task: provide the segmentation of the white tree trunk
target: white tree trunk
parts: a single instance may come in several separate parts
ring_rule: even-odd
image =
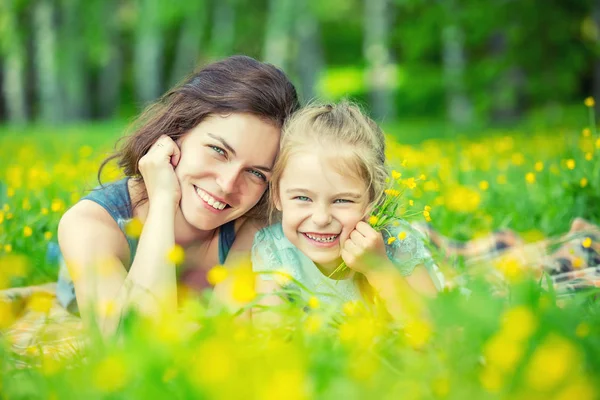
[[[160,0],[139,0],[138,3],[139,8],[134,51],[134,77],[136,97],[139,104],[142,107],[155,100],[161,95],[162,89],[163,46],[162,31],[160,24]]]
[[[296,32],[299,43],[296,59],[297,70],[300,83],[299,90],[301,98],[306,102],[316,97],[316,85],[324,66],[323,53],[320,41],[320,33],[318,21],[308,8],[306,2],[302,2],[301,8],[297,12],[298,16],[296,24]]]
[[[62,121],[62,103],[60,97],[60,90],[58,76],[56,57],[57,52],[56,39],[56,28],[54,22],[54,10],[53,3],[49,0],[37,0],[33,6],[33,19],[35,55],[35,70],[37,81],[37,86],[36,90],[38,97],[39,119],[45,122],[52,123]]]
[[[269,2],[267,22],[265,42],[263,50],[263,61],[270,63],[286,71],[289,67],[290,49],[292,45],[291,37],[294,14],[294,6],[295,2],[292,0],[270,0]]]
[[[179,82],[186,76],[192,72],[196,66],[200,51],[200,47],[202,40],[202,34],[207,21],[206,14],[206,6],[205,1],[197,0],[184,18],[179,35],[176,49],[175,60],[172,68],[169,82],[171,86]]]
[[[451,122],[460,125],[466,125],[472,122],[473,115],[471,102],[467,96],[465,85],[466,65],[466,58],[464,48],[464,35],[462,29],[456,24],[448,24],[442,30],[442,56],[443,62],[444,80],[446,91],[446,96],[447,116]],[[449,9],[449,14],[453,11]]]
[[[211,35],[211,54],[213,58],[220,58],[231,55],[233,50],[235,35],[235,13],[234,0],[218,0],[214,6],[213,15]]]
[[[390,6],[387,0],[365,0],[363,53],[367,64],[366,81],[369,91],[373,116],[379,120],[395,118],[395,109],[393,89],[396,77],[391,60],[391,55],[388,43],[389,21]]]

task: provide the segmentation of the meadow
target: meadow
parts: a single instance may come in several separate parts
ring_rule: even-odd
[[[544,275],[530,273],[529,269],[514,262],[509,269],[490,262],[485,268],[504,275],[501,290],[484,275],[468,274],[469,266],[437,254],[439,264],[450,279],[468,275],[430,302],[430,316],[401,325],[389,321],[384,315],[356,304],[345,304],[342,310],[332,310],[307,298],[306,311],[293,304],[279,310],[286,322],[276,329],[257,329],[226,314],[209,313],[205,298],[183,302],[181,315],[164,317],[158,327],[135,315],[127,319],[118,341],[103,341],[92,331],[85,349],[66,359],[43,349],[43,343],[37,343],[26,360],[29,367],[16,367],[9,343],[0,336],[3,345],[0,378],[2,398],[194,398],[242,398],[279,399],[331,398],[480,399],[520,398],[593,399],[600,395],[600,311],[593,288],[565,298],[548,285]],[[600,138],[596,130],[592,98],[583,107],[589,116],[569,126],[524,127],[488,130],[472,135],[418,139],[398,125],[387,126],[389,164],[402,174],[398,182],[406,188],[404,200],[443,235],[460,240],[484,237],[493,231],[510,227],[529,243],[565,233],[576,216],[600,223]],[[124,124],[108,123],[64,128],[28,127],[0,129],[0,289],[55,281],[57,273],[56,230],[61,214],[97,183],[97,168],[122,132]],[[15,317],[9,305],[0,303],[0,330],[8,327]],[[241,296],[248,307],[256,299],[250,287]],[[109,168],[102,179],[107,182],[120,176],[116,168]],[[197,329],[187,329],[192,321]]]

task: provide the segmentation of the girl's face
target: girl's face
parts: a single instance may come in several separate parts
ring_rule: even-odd
[[[366,182],[350,174],[339,174],[339,168],[334,168],[335,159],[324,155],[324,151],[303,151],[290,156],[281,178],[276,207],[282,212],[282,225],[285,236],[300,250],[324,270],[331,270],[341,263],[341,250],[344,243],[363,217],[369,201]]]
[[[175,170],[181,186],[181,211],[186,221],[196,229],[205,230],[212,230],[243,215],[257,204],[267,187],[274,161],[279,148],[280,129],[254,115],[237,113],[225,116],[213,115],[204,120],[183,137],[180,141],[181,158]]]

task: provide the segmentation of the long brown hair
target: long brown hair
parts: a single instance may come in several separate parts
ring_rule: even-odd
[[[130,135],[125,136],[115,152],[102,162],[98,172],[98,179],[101,184],[101,171],[110,161],[115,160],[126,176],[141,178],[138,163],[160,136],[164,134],[176,141],[209,116],[215,114],[246,113],[254,115],[281,128],[286,120],[299,106],[296,90],[285,74],[273,65],[260,62],[247,56],[233,56],[223,60],[207,65],[192,74],[180,84],[170,90],[155,102],[147,107],[132,125]],[[268,193],[265,193],[258,203],[247,215],[254,217],[265,217]]]

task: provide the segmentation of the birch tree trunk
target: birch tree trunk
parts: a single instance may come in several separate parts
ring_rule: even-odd
[[[200,53],[200,47],[202,40],[202,33],[207,22],[206,13],[206,2],[203,0],[197,0],[189,4],[189,9],[186,10],[177,43],[175,58],[169,81],[171,87],[179,82],[194,70]]]
[[[459,125],[466,125],[472,122],[473,112],[471,103],[468,97],[465,84],[466,68],[466,59],[464,45],[464,35],[460,26],[456,23],[450,21],[442,30],[442,53],[444,77],[444,81],[446,92],[446,107],[448,119],[453,123]],[[455,10],[449,7],[447,11],[450,19]]]
[[[265,42],[263,50],[263,61],[270,63],[286,71],[289,69],[290,48],[292,45],[291,37],[293,24],[295,2],[292,0],[269,0]]]
[[[163,50],[164,45],[162,37],[162,33],[160,17],[160,0],[138,0],[138,15],[135,39],[133,76],[135,87],[136,98],[141,108],[155,100],[161,94],[163,86],[162,84]]]
[[[380,121],[384,119],[393,119],[395,115],[394,95],[392,89],[395,76],[391,61],[391,55],[388,43],[389,21],[390,6],[387,0],[365,0],[363,53],[367,64],[366,81],[369,92],[373,116]]]
[[[60,89],[58,77],[57,62],[56,57],[57,51],[56,40],[57,36],[54,18],[54,4],[52,0],[38,0],[32,5],[34,37],[34,60],[36,79],[37,83],[36,92],[38,99],[39,119],[44,122],[49,123],[55,123],[63,120],[62,103],[60,97]]]
[[[320,31],[318,22],[316,18],[307,6],[307,2],[303,1],[299,7],[296,25],[296,32],[299,44],[296,59],[297,70],[300,83],[299,90],[301,98],[306,102],[316,97],[316,86],[320,75],[324,67],[324,62],[323,53],[320,41]]]
[[[22,34],[23,30],[18,24],[15,5],[13,0],[6,0],[0,7],[0,13],[4,14],[4,24],[0,29],[0,52],[3,56],[2,65],[3,72],[2,77],[2,95],[6,104],[7,118],[8,123],[19,124],[27,122],[26,83],[25,77],[26,71],[26,58],[25,45]]]
[[[84,28],[82,25],[85,5],[77,0],[62,0],[61,12],[63,19],[60,32],[61,40],[60,53],[62,56],[60,59],[59,67],[62,85],[64,118],[67,120],[80,120],[89,118],[91,113],[91,98],[88,94],[88,88],[87,73],[89,69],[87,65],[84,39],[81,34]]]
[[[213,11],[213,17],[211,35],[211,55],[215,58],[220,58],[231,55],[233,50],[235,35],[235,7],[234,0],[220,0],[216,2]]]

